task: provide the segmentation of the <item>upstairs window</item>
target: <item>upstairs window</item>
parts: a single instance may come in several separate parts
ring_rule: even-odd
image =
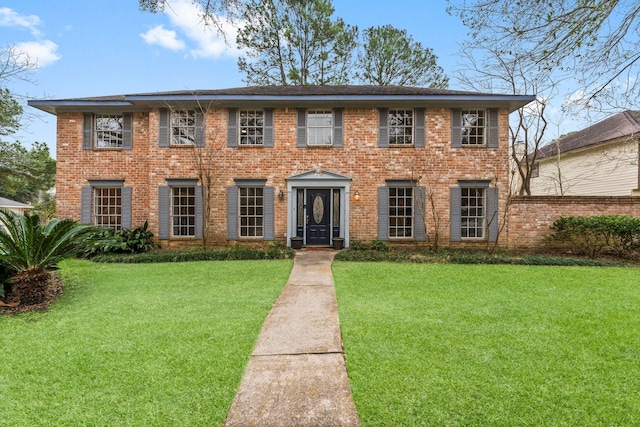
[[[389,137],[389,145],[413,145],[413,109],[389,109],[388,117]]]
[[[310,146],[328,146],[332,145],[332,110],[309,110],[307,116],[307,122],[308,144]]]
[[[462,145],[476,146],[485,144],[486,114],[484,109],[475,109],[471,110],[461,110],[462,141]]]
[[[96,148],[123,148],[123,130],[124,120],[122,115],[101,115],[96,115]]]
[[[239,144],[242,146],[260,146],[264,145],[264,110],[240,110],[239,115]]]
[[[178,110],[171,110],[171,145],[195,145],[196,137],[196,115],[195,110],[178,109]]]
[[[132,150],[132,137],[133,117],[132,113],[110,114],[103,114],[83,113],[83,128],[82,149],[86,150],[99,149],[113,149]]]
[[[499,109],[489,109],[467,108],[463,109],[453,108],[451,111],[451,147],[456,148],[500,148],[499,118]]]

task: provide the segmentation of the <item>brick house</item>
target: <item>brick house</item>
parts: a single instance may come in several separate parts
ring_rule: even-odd
[[[214,90],[184,91],[52,100],[31,100],[28,104],[57,116],[57,215],[106,227],[135,227],[147,221],[163,247],[191,245],[206,237],[208,244],[222,245],[232,242],[281,241],[288,243],[297,235],[308,246],[330,245],[335,238],[344,238],[346,247],[351,241],[438,242],[440,246],[472,246],[499,239],[498,227],[501,205],[506,198],[509,176],[508,149],[508,114],[532,101],[534,96],[493,94],[407,87],[339,86],[270,86]]]

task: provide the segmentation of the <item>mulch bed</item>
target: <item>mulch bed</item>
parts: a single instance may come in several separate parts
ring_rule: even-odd
[[[63,290],[63,283],[58,274],[52,272],[49,276],[49,285],[46,292],[46,298],[43,303],[32,305],[23,305],[19,304],[14,307],[15,302],[9,301],[5,301],[0,298],[0,315],[16,314],[21,313],[44,310],[52,303],[56,300]]]

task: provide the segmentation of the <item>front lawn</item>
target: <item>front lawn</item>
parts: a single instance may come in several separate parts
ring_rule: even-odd
[[[265,318],[287,280],[292,264],[290,260],[273,261],[239,261],[120,265],[95,264],[87,261],[68,261],[63,264],[62,274],[66,285],[63,295],[47,311],[0,317],[1,342],[0,355],[0,426],[188,426],[221,425],[226,417]]]
[[[489,265],[450,265],[335,262],[333,266],[348,371],[355,402],[363,426],[411,426],[422,425],[475,426],[606,426],[640,425],[640,271],[635,268],[554,267]]]

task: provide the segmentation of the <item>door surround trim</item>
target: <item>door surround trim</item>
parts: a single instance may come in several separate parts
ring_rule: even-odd
[[[340,222],[341,238],[344,238],[345,244],[345,248],[349,246],[350,188],[351,178],[318,168],[313,170],[286,178],[287,186],[287,230],[286,234],[287,242],[287,246],[290,246],[290,237],[296,235],[297,204],[295,202],[296,190],[301,189],[317,188],[336,189],[340,190],[340,195],[341,215]]]

